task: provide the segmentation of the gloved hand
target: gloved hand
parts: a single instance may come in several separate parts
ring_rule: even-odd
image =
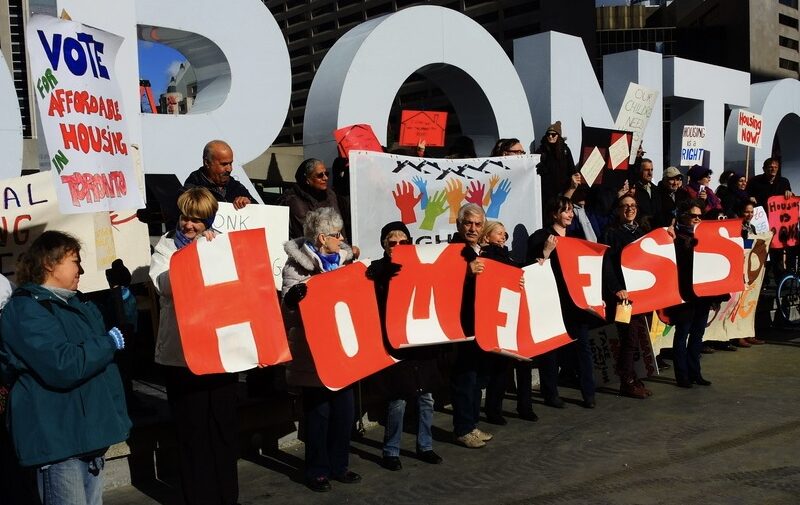
[[[307,292],[307,285],[304,283],[299,283],[289,289],[289,290],[284,297],[284,302],[288,307],[293,309],[298,307],[299,302],[306,296]]]
[[[125,341],[122,332],[116,327],[114,327],[108,331],[108,334],[112,339],[117,349],[120,350],[124,349],[125,345]]]

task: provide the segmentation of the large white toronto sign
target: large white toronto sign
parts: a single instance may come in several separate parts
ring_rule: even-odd
[[[305,109],[304,136],[306,154],[330,161],[337,155],[332,130],[351,124],[370,123],[381,141],[385,143],[390,109],[399,88],[412,73],[421,73],[446,93],[458,116],[464,134],[474,137],[480,155],[486,155],[497,137],[519,137],[527,147],[552,122],[560,120],[571,145],[581,145],[581,125],[612,129],[624,106],[623,99],[631,81],[659,92],[654,109],[641,139],[660,175],[664,158],[678,165],[683,125],[706,126],[705,148],[712,169],[735,168],[742,171],[747,149],[736,142],[736,117],[725,121],[727,108],[746,109],[763,116],[762,145],[751,152],[756,173],[764,160],[771,155],[774,138],[780,138],[785,175],[797,185],[800,181],[800,144],[794,141],[800,132],[800,82],[789,79],[751,85],[749,73],[644,51],[633,51],[604,56],[604,88],[599,86],[581,39],[553,31],[515,40],[513,63],[485,29],[458,11],[436,6],[416,6],[360,24],[341,37],[328,52],[313,79]],[[213,0],[117,0],[109,3],[90,0],[55,0],[41,11],[44,1],[37,2],[36,12],[54,15],[66,10],[74,20],[124,37],[115,66],[123,86],[123,104],[130,118],[130,142],[140,146],[145,174],[175,173],[181,181],[200,165],[202,146],[212,138],[224,138],[233,146],[238,167],[263,153],[277,137],[285,120],[291,95],[291,70],[286,42],[273,16],[260,0],[231,0],[223,5]],[[197,97],[190,115],[176,116],[139,114],[137,39],[166,43],[185,54],[198,76]],[[7,158],[0,168],[0,180],[18,176],[22,168],[22,128],[13,82],[6,69],[0,72],[0,145]],[[664,157],[662,109],[665,102],[671,105],[670,152]],[[250,185],[240,167],[238,177]]]

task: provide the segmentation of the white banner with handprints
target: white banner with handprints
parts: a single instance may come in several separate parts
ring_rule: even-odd
[[[381,228],[389,222],[401,221],[408,227],[415,244],[447,243],[456,231],[456,219],[460,207],[469,202],[477,204],[484,208],[487,220],[503,222],[509,235],[509,246],[517,258],[523,258],[528,237],[536,228],[536,209],[541,207],[535,196],[535,167],[539,160],[539,155],[528,155],[488,158],[462,159],[437,159],[410,157],[363,151],[354,151],[350,155],[353,242],[361,248],[362,257],[377,259],[384,253],[379,242]]]

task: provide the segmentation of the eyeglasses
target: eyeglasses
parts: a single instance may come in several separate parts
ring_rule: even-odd
[[[399,245],[410,245],[412,241],[405,239],[403,240],[387,240],[387,243],[388,247],[393,247]]]
[[[687,213],[686,216],[693,220],[701,220],[702,218],[702,214],[691,213]]]
[[[522,155],[526,154],[526,151],[524,150],[506,150],[505,153],[509,154],[518,155]]]
[[[546,136],[551,137],[557,137],[559,134],[556,132],[548,132],[547,131]]]
[[[343,237],[343,236],[341,232],[334,232],[336,233],[330,233],[325,235],[328,237],[338,239],[342,239]]]
[[[313,173],[313,177],[319,179],[327,178],[330,176],[330,172],[329,171],[326,171],[314,174]]]
[[[635,204],[622,204],[618,206],[621,209],[637,209],[639,205]]]

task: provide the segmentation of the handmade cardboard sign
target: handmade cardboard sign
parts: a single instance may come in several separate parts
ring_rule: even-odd
[[[401,118],[399,141],[400,146],[417,146],[420,141],[425,141],[426,146],[433,147],[443,147],[445,144],[445,137],[448,113],[443,111],[402,110]]]
[[[64,214],[87,213],[125,208],[139,208],[145,206],[135,169],[135,162],[128,135],[127,114],[123,106],[121,89],[115,69],[116,56],[123,39],[110,33],[67,20],[41,15],[33,15],[28,22],[25,41],[30,60],[31,74],[37,83],[35,92],[43,134],[47,147],[50,168],[55,181],[59,208]]]
[[[756,148],[761,148],[762,140],[762,134],[763,120],[761,115],[751,112],[739,109],[734,112],[737,122],[737,140],[739,144]]]
[[[788,199],[781,195],[770,197],[767,202],[767,211],[770,231],[773,233],[770,248],[779,249],[787,247],[792,247],[797,244],[798,222],[800,219],[800,214],[798,206],[800,203],[800,197],[791,197]]]
[[[696,125],[687,125],[683,127],[680,166],[703,165],[705,132],[705,127]]]
[[[349,158],[349,154],[351,150],[383,152],[383,148],[380,143],[370,125],[366,124],[358,124],[347,126],[334,131],[333,135],[336,141],[340,158]]]

